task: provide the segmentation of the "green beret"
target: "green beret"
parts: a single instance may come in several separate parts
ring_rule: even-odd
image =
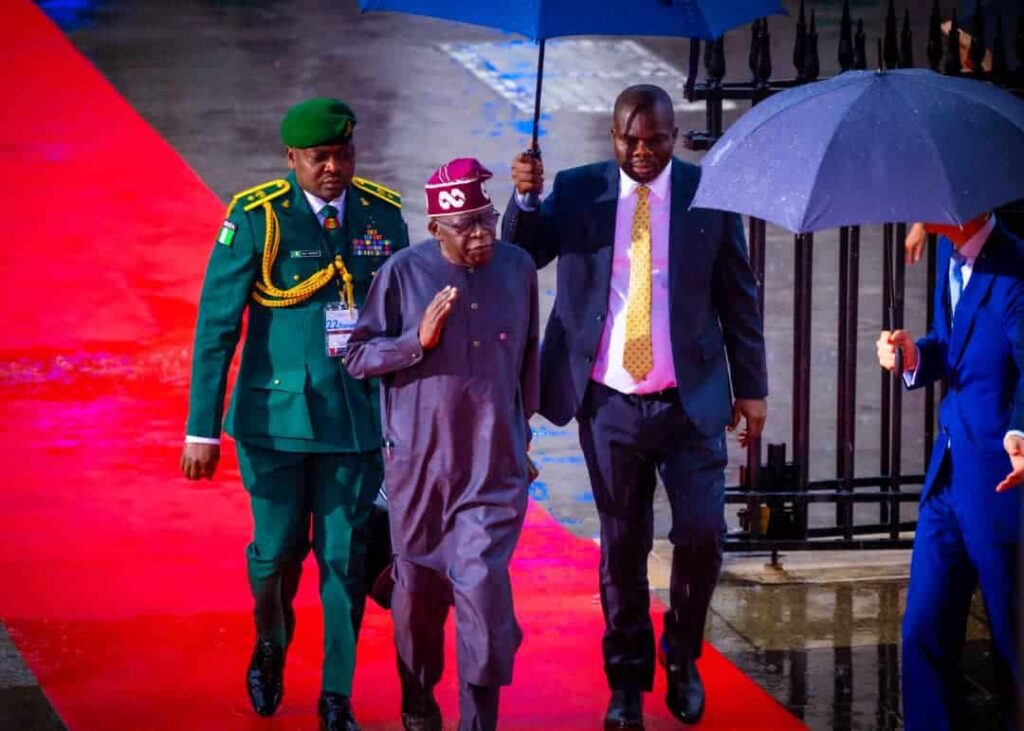
[[[342,101],[331,98],[312,98],[294,105],[285,115],[281,124],[281,138],[284,144],[291,147],[305,148],[322,145],[348,143],[357,120],[350,107]]]

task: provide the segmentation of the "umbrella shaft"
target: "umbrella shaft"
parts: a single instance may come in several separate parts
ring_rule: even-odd
[[[539,42],[536,85],[535,92],[535,100],[531,149],[539,156],[538,138],[542,91],[545,50],[545,39],[541,39]]]

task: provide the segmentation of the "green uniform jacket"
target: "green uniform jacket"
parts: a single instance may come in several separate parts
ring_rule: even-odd
[[[327,235],[293,176],[288,175],[289,191],[272,197],[283,186],[270,184],[238,196],[211,254],[201,295],[194,345],[187,435],[219,438],[228,370],[240,336],[243,310],[249,308],[248,327],[237,381],[224,429],[238,440],[281,451],[338,452],[366,452],[381,448],[378,383],[351,379],[340,358],[327,357],[324,330],[324,306],[341,300],[338,277],[306,301],[284,308],[268,308],[251,298],[255,282],[259,282],[267,216],[259,205],[246,212],[245,207],[269,196],[281,230],[279,251],[272,269],[272,284],[287,290],[325,266],[339,253],[354,279],[355,301],[360,308],[373,277],[388,255],[408,245],[408,234],[396,196],[373,194],[373,183],[355,181],[347,190],[342,235]]]

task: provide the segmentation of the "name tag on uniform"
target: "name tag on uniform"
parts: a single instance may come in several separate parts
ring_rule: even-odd
[[[321,250],[293,250],[289,253],[291,258],[317,258],[321,256]]]
[[[325,335],[326,349],[328,357],[342,357],[347,353],[348,343],[358,318],[358,309],[348,309],[342,302],[332,302],[325,305]]]

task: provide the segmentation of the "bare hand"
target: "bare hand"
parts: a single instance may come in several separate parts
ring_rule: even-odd
[[[528,152],[523,152],[516,156],[511,169],[511,176],[516,190],[521,196],[533,192],[539,196],[543,191],[544,174],[543,163],[540,158],[532,155]]]
[[[735,430],[740,423],[741,417],[745,419],[745,429],[739,433],[739,442],[742,447],[746,447],[751,442],[761,437],[767,414],[767,405],[765,399],[736,399],[733,404],[731,424],[726,428],[731,432]]]
[[[896,330],[894,331],[882,331],[879,338],[876,342],[878,360],[882,368],[891,372],[895,370],[896,360],[896,347],[901,348],[903,355],[903,371],[913,373],[917,368],[919,357],[918,349],[910,333],[904,330]]]
[[[917,222],[912,225],[907,234],[904,241],[905,255],[905,260],[908,265],[916,264],[922,257],[927,241],[927,234],[923,223]]]
[[[454,286],[449,285],[437,293],[425,311],[418,330],[420,344],[423,349],[427,350],[436,346],[440,339],[444,322],[450,313],[454,302],[457,297],[458,291]]]
[[[958,34],[960,62],[962,71],[969,73],[973,71],[973,61],[970,55],[970,51],[972,40],[971,34],[963,29],[959,27]],[[992,52],[985,48],[982,60],[982,71],[987,72],[991,72],[992,62]],[[941,23],[940,27],[944,35],[948,37],[952,29],[952,22],[948,20]]]
[[[1024,438],[1009,434],[1004,437],[1004,447],[1012,465],[1012,470],[1003,481],[998,484],[995,489],[999,493],[1008,491],[1024,482]]]
[[[187,442],[184,446],[180,461],[180,465],[183,475],[190,480],[198,480],[204,478],[209,480],[213,478],[219,462],[220,448],[219,444],[195,443]]]

